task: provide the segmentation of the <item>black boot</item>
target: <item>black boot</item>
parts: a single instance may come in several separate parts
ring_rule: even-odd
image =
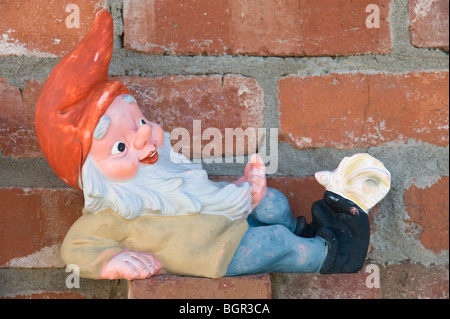
[[[301,216],[297,217],[297,223],[296,227],[294,231],[294,234],[301,237],[310,237],[309,233],[310,231],[310,227],[306,222],[306,220],[304,216]]]
[[[322,200],[315,202],[312,206],[312,210],[313,222],[308,226],[310,234],[321,237],[326,240],[328,247],[328,253],[321,270],[319,272],[323,274],[342,273],[354,273],[360,271],[364,264],[367,253],[370,237],[370,227],[367,213],[351,201],[330,191],[326,191]]]
[[[297,224],[295,230],[294,229],[294,234],[300,237],[307,238],[312,238],[316,236],[315,230],[314,223],[307,224],[306,220],[304,216],[300,216],[298,217],[297,218]]]

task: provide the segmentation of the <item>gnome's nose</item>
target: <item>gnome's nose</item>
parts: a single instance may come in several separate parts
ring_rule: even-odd
[[[152,134],[152,130],[150,126],[145,124],[140,126],[135,135],[134,146],[137,150],[142,150],[149,142],[150,138]]]

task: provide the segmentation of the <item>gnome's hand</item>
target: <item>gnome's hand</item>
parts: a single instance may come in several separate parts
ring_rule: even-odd
[[[161,270],[161,265],[157,258],[153,254],[138,252],[130,250],[123,250],[112,257],[106,265],[102,268],[100,279],[144,279],[150,277]]]
[[[244,175],[233,183],[238,185],[243,182],[247,182],[251,185],[252,199],[252,209],[258,205],[265,195],[267,190],[266,178],[265,173],[265,165],[261,158],[258,154],[253,154],[250,158],[249,162],[246,166],[244,170]]]

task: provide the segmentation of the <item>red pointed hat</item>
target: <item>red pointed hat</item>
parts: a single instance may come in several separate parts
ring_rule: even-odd
[[[101,11],[96,14],[94,23],[89,32],[81,42],[57,64],[48,77],[42,90],[36,107],[35,122],[35,127],[39,143],[47,161],[56,174],[67,184],[77,189],[81,188],[80,176],[82,167],[90,150],[93,133],[98,122],[114,99],[118,95],[130,93],[121,82],[108,80],[108,70],[113,50],[113,22],[110,13],[106,11]]]

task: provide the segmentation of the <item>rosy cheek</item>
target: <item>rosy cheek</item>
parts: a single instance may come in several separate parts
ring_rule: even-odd
[[[135,161],[131,161],[124,158],[120,159],[109,160],[98,164],[98,166],[106,177],[112,180],[121,181],[129,180],[133,178],[137,175],[139,167],[138,163]]]

